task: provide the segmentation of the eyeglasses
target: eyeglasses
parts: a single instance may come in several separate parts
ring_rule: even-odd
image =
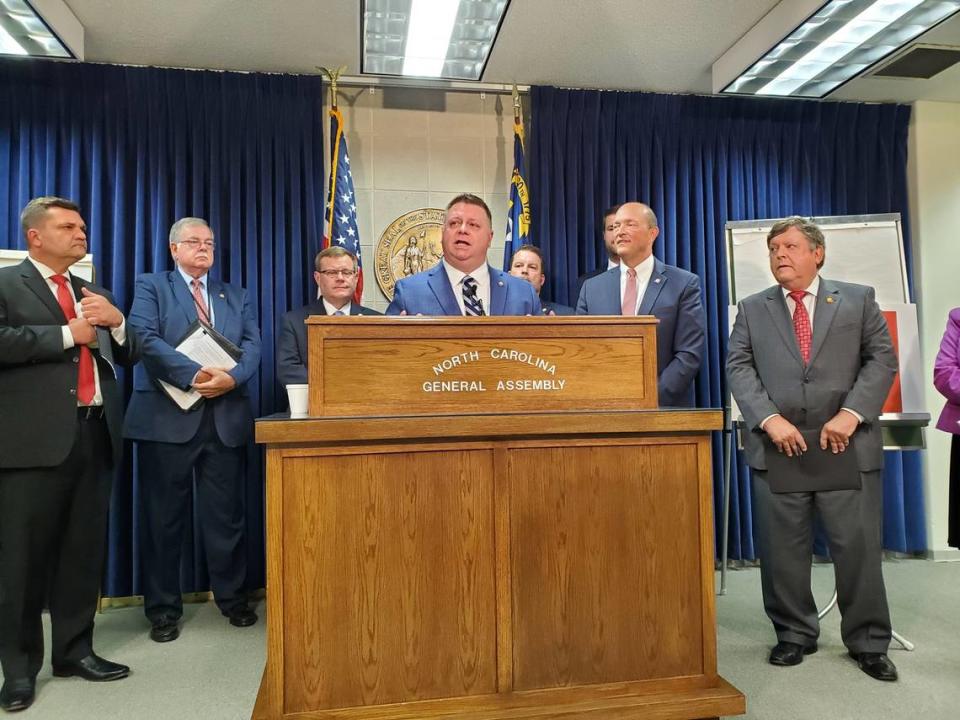
[[[206,248],[211,249],[215,248],[215,242],[211,240],[186,239],[181,241],[177,244],[188,246],[192,251],[198,249],[201,245]]]
[[[333,279],[342,276],[346,278],[352,277],[356,274],[356,270],[351,269],[343,270],[337,270],[330,269],[318,271],[328,278]]]

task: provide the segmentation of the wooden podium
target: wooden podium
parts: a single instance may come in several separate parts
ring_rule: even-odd
[[[717,675],[710,433],[722,427],[720,411],[657,410],[654,318],[452,318],[312,317],[308,321],[311,418],[258,420],[257,442],[267,444],[267,662],[253,718],[393,719],[704,718],[744,713],[744,695]]]

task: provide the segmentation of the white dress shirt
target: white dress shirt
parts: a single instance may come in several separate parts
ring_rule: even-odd
[[[329,303],[327,300],[321,297],[325,311],[328,316],[332,316],[339,312],[340,312],[344,315],[350,315],[352,303],[348,301],[342,308],[338,308]]]
[[[486,315],[490,315],[490,274],[485,260],[482,265],[468,273],[463,272],[450,265],[444,258],[442,262],[462,314],[465,314],[465,307],[463,299],[463,280],[468,274],[477,282],[477,296]]]
[[[52,269],[28,255],[29,259],[44,279],[58,305],[59,301],[57,295],[59,286],[50,278],[57,273]],[[95,384],[95,393],[90,405],[100,406],[104,403],[101,391],[98,363],[94,360],[93,364]],[[68,270],[60,273],[67,278],[66,288],[74,302],[75,310],[78,317],[82,316],[73,288],[70,271]],[[111,336],[120,345],[125,344],[126,337],[125,328],[125,317],[118,328],[110,328]],[[65,351],[75,346],[73,336],[68,325],[61,326],[63,345]]]
[[[637,276],[637,303],[633,313],[636,314],[642,302],[643,297],[651,278],[654,266],[654,256],[651,254],[634,268]],[[628,267],[624,261],[619,264],[620,270],[620,303],[622,308],[628,275]]]

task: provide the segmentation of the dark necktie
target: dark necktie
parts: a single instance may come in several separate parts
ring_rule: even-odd
[[[478,285],[475,279],[468,275],[462,279],[463,298],[465,311],[465,316],[484,316],[485,314],[481,301],[477,295]]]
[[[812,342],[812,330],[809,315],[802,299],[807,295],[806,291],[796,290],[798,291],[792,291],[788,294],[795,302],[796,306],[793,315],[793,324],[797,342],[805,365],[809,362]]]
[[[81,345],[79,350],[78,367],[78,381],[77,396],[80,404],[89,405],[93,400],[95,393],[95,380],[92,354],[89,347]],[[76,315],[73,298],[66,286],[67,278],[62,275],[54,275],[50,278],[57,286],[57,300],[67,320],[75,319]]]

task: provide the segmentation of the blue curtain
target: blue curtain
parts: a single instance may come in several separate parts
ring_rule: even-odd
[[[187,214],[208,219],[219,244],[213,276],[245,287],[257,299],[264,353],[259,375],[251,389],[255,413],[270,414],[282,404],[274,378],[275,321],[280,313],[307,301],[312,255],[321,247],[324,183],[322,89],[319,77],[153,69],[15,59],[0,63],[0,248],[23,248],[17,216],[30,197],[52,194],[71,198],[82,206],[99,283],[113,291],[122,310],[129,310],[136,275],[173,268],[167,241],[170,225]],[[136,523],[137,482],[130,444],[115,480],[109,535],[109,551],[103,592],[107,597],[140,594]],[[250,446],[245,480],[247,531],[248,587],[264,586],[263,464],[260,449]],[[209,588],[200,534],[195,522],[185,541],[182,585],[185,593]],[[128,398],[132,373],[123,378]]]
[[[708,316],[708,352],[695,385],[699,407],[724,406],[728,289],[724,247],[726,222],[800,214],[818,216],[899,212],[903,218],[907,265],[911,270],[906,173],[909,106],[731,98],[578,90],[537,87],[531,89],[530,177],[533,241],[540,246],[550,273],[545,290],[556,300],[573,304],[577,277],[606,263],[600,226],[603,210],[614,203],[637,199],[648,203],[660,219],[661,234],[655,246],[656,257],[700,275]],[[906,552],[926,549],[919,454],[888,452],[886,457],[884,531],[885,548]],[[730,558],[755,559],[748,472],[740,459],[732,471]],[[722,488],[722,444],[719,432],[714,439],[714,483],[718,549]]]

